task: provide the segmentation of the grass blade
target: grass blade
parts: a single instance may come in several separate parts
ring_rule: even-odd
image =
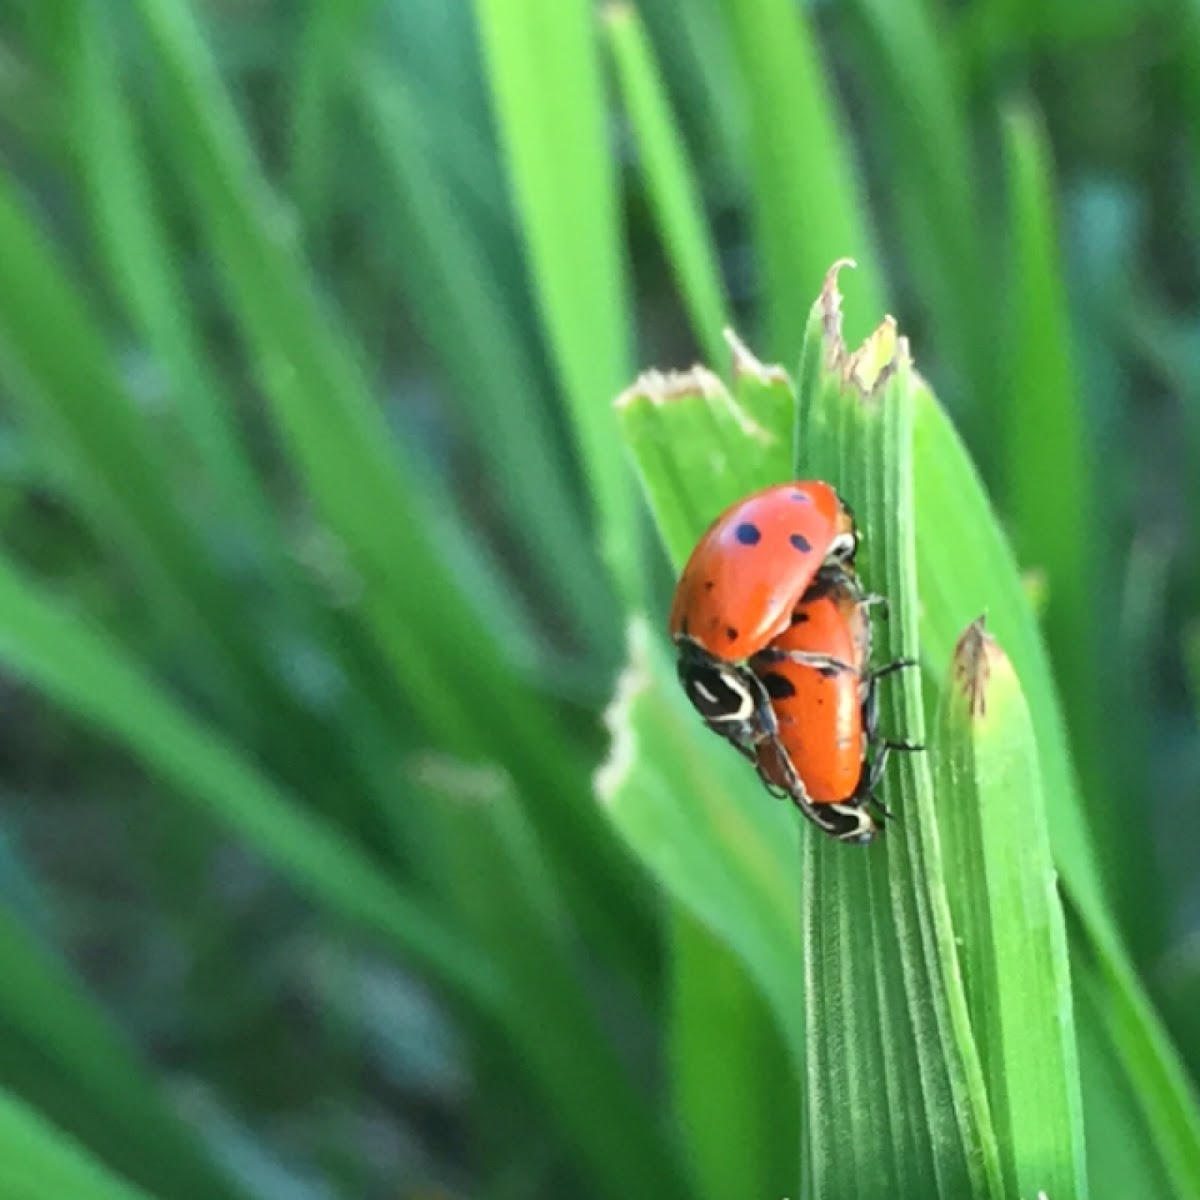
[[[871,107],[866,126],[880,160],[886,164],[887,203],[896,208],[903,235],[888,246],[903,255],[911,285],[925,301],[938,334],[938,346],[931,348],[952,378],[963,378],[966,384],[947,398],[973,446],[986,450],[991,439],[984,434],[1001,409],[994,355],[995,288],[990,278],[986,238],[980,235],[979,175],[971,149],[970,108],[955,39],[941,24],[944,16],[939,5],[922,0],[902,6],[883,0],[855,0],[852,10],[864,37],[852,44],[866,45],[861,71],[873,81],[864,98]]]
[[[1105,893],[1095,861],[1091,835],[1083,814],[1061,707],[1046,650],[1030,610],[1018,565],[963,445],[945,413],[926,395],[916,407],[914,432],[916,516],[923,533],[917,542],[919,587],[923,600],[920,640],[924,655],[933,663],[948,663],[961,631],[982,613],[986,613],[990,630],[1012,660],[1039,736],[1039,756],[1055,863],[1070,888],[1072,898],[1109,921]]]
[[[460,788],[437,793],[436,778],[430,780],[441,828],[441,861],[436,873],[448,900],[478,944],[505,948],[495,958],[506,1001],[498,1013],[504,1029],[502,1058],[507,1073],[515,1070],[529,1078],[549,1118],[579,1155],[587,1176],[601,1194],[655,1200],[681,1200],[685,1193],[671,1144],[662,1135],[644,1096],[638,1092],[616,1054],[579,979],[570,930],[563,919],[563,906],[537,838],[521,811],[510,784],[501,776],[490,789],[484,803],[463,804]]]
[[[806,1040],[812,1060],[805,1079],[807,1163],[813,1190],[820,1195],[974,1197],[997,1200],[1003,1195],[997,1142],[969,1018],[947,895],[951,882],[940,853],[927,755],[906,754],[891,773],[886,795],[901,817],[881,843],[862,853],[811,834],[802,844]],[[877,664],[912,655],[918,646],[912,416],[924,386],[911,368],[906,344],[886,320],[859,350],[849,355],[842,340],[836,266],[811,316],[805,351],[799,449],[804,472],[830,480],[852,502],[865,541],[859,565],[866,587],[889,597],[890,617],[874,650]],[[897,737],[924,742],[920,676],[910,670],[889,681],[881,695],[881,728]]]
[[[1122,1064],[1110,1029],[1106,1028],[1099,1010],[1099,997],[1104,987],[1084,960],[1075,955],[1072,966],[1076,1003],[1089,1175],[1096,1181],[1092,1193],[1101,1198],[1141,1195],[1181,1200],[1196,1193],[1191,1181],[1180,1191],[1160,1154],[1160,1139],[1146,1123],[1147,1113],[1133,1089],[1129,1072]]]
[[[176,394],[174,406],[189,437],[214,503],[226,507],[232,527],[251,539],[258,554],[278,548],[279,536],[241,440],[229,392],[211,365],[192,317],[192,301],[175,267],[178,257],[167,236],[158,199],[138,147],[138,132],[130,105],[117,79],[110,35],[103,29],[98,8],[82,5],[75,35],[65,46],[74,90],[76,150],[101,249],[129,314],[156,355]],[[283,568],[276,554],[276,579]]]
[[[796,1099],[791,1061],[776,1021],[736,956],[682,909],[672,913],[670,1052],[675,1108],[693,1172],[693,1195],[700,1200],[743,1200],[747,1196],[785,1196],[795,1194],[797,1185],[794,1136],[799,1114],[787,1101]],[[720,1029],[720,1053],[713,1053],[713,1036]]]
[[[337,163],[337,124],[334,118],[339,102],[343,100],[343,72],[349,47],[376,6],[375,0],[317,0],[309,6],[299,41],[293,81],[294,93],[290,107],[291,119],[288,150],[290,183],[289,192],[300,210],[310,241],[319,243],[327,230]]]
[[[626,598],[640,595],[642,578],[635,511],[625,463],[611,420],[609,402],[629,377],[631,357],[630,316],[617,205],[617,180],[606,146],[604,100],[591,3],[584,0],[479,0],[476,6],[492,98],[528,260],[552,354],[575,427],[597,514],[605,560]]]
[[[791,382],[783,372],[764,369],[738,343],[735,364],[737,376],[733,392],[713,373],[701,367],[685,373],[646,373],[617,399],[617,419],[635,458],[643,489],[654,510],[659,530],[673,564],[681,567],[697,537],[723,507],[765,483],[786,478],[790,468],[790,426],[796,402]],[[774,428],[759,419],[774,420]]]
[[[787,0],[720,0],[736,54],[750,113],[751,176],[756,249],[766,319],[765,346],[772,360],[791,361],[807,325],[812,288],[822,279],[829,263],[845,256],[858,257],[866,266],[854,281],[855,297],[865,312],[884,311],[884,285],[873,264],[879,262],[860,188],[857,183],[807,15]]]
[[[188,136],[171,139],[165,147],[190,187],[199,229],[220,267],[239,326],[281,430],[323,518],[343,542],[360,577],[371,584],[363,603],[366,618],[401,677],[416,691],[428,686],[445,668],[437,664],[437,649],[474,642],[478,662],[490,649],[474,614],[454,585],[425,536],[415,479],[420,473],[396,468],[401,453],[369,391],[356,350],[333,315],[322,308],[305,265],[288,239],[278,236],[281,215],[253,156],[189,7],[181,0],[139,0],[134,7],[153,48],[171,128],[188,129]],[[428,714],[448,732],[466,723],[445,711]],[[423,604],[415,605],[407,582],[415,576],[425,581]]]
[[[98,545],[129,563],[147,595],[135,618],[146,621],[165,645],[183,650],[182,675],[219,704],[224,720],[264,746],[264,753],[307,778],[322,776],[318,766],[345,754],[343,748],[280,681],[267,654],[268,632],[236,602],[198,534],[184,517],[163,439],[135,408],[86,299],[0,174],[0,357],[0,376],[9,381],[28,431],[44,449],[56,478]],[[340,760],[349,776],[358,772],[355,761]],[[65,341],[73,352],[61,353]]]
[[[1088,467],[1095,453],[1081,410],[1079,386],[1071,354],[1072,340],[1052,197],[1053,180],[1045,138],[1031,110],[1011,110],[1004,126],[1013,241],[1013,329],[1006,371],[1005,509],[1011,518],[1015,548],[1022,565],[1045,572],[1048,586],[1044,623],[1046,639],[1062,685],[1086,795],[1092,800],[1091,819],[1099,822],[1100,848],[1107,851],[1104,866],[1125,912],[1137,907],[1139,893],[1123,875],[1139,856],[1128,853],[1129,832],[1122,804],[1110,793],[1103,772],[1092,773],[1091,763],[1103,760],[1105,719],[1099,708],[1101,647],[1092,598],[1101,579],[1113,577],[1096,560],[1096,548],[1078,532],[1092,526],[1093,486]]]
[[[888,787],[904,818],[881,844],[862,854],[811,836],[802,842],[800,931],[775,912],[792,870],[774,858],[777,883],[747,869],[745,823],[765,819],[752,808],[730,813],[738,779],[698,744],[688,759],[686,709],[668,680],[665,647],[634,625],[634,664],[610,716],[618,739],[600,788],[623,835],[685,908],[737,955],[767,996],[805,1067],[806,1172],[816,1194],[978,1196],[993,1200],[1049,1177],[1067,1195],[1082,1194],[1081,1122],[1061,934],[1053,934],[1054,897],[1046,891],[1048,852],[1033,856],[1015,873],[962,879],[959,842],[943,860],[928,763],[907,755]],[[853,356],[840,340],[840,302],[832,275],[812,321],[801,386],[801,475],[828,478],[851,498],[866,536],[860,566],[868,586],[890,596],[894,613],[878,651],[880,662],[916,646],[919,610],[925,661],[949,663],[953,640],[945,637],[946,614],[1004,560],[1001,535],[964,462],[952,464],[968,504],[956,510],[982,555],[953,558],[935,534],[913,537],[923,514],[953,509],[924,478],[935,410],[939,436],[950,428],[907,361],[906,348],[887,323]],[[621,418],[669,548],[678,560],[727,496],[784,477],[777,452],[786,438],[788,405],[760,409],[754,422],[706,372],[644,379],[621,400]],[[1045,933],[1034,938],[1037,972],[1026,971],[1031,992],[1009,999],[999,1031],[980,1016],[979,988],[988,991],[988,964],[1031,953],[1014,935],[1036,893]],[[990,587],[997,621],[1017,631],[1043,706],[1054,704],[1015,570],[1012,586]],[[883,696],[883,727],[920,740],[923,714],[915,677],[888,687]],[[1025,1001],[1045,1021],[1035,1060],[1011,1044]],[[796,1041],[790,961],[798,946],[804,951],[804,1037]],[[993,803],[987,819],[1008,822],[994,840],[1003,848],[1022,835],[1021,808]],[[1072,843],[1066,827],[1083,888],[1093,879],[1085,834]],[[1037,807],[1037,794],[1011,775],[995,785]],[[1057,763],[1057,779],[1071,779],[1064,739]],[[916,601],[918,569],[932,586],[920,609]],[[1050,742],[1063,725],[1048,717]],[[1070,814],[1070,793],[1054,800]]]
[[[165,1198],[181,1200],[245,1194],[213,1165],[190,1129],[176,1117],[161,1093],[102,1013],[55,962],[37,948],[9,914],[0,909],[0,974],[6,985],[0,992],[0,1011],[6,1035],[0,1043],[0,1061],[6,1083],[131,1180]]]
[[[167,457],[135,412],[119,382],[115,365],[84,299],[14,193],[8,179],[0,173],[0,368],[32,436],[46,444],[48,458],[68,484],[83,519],[92,526],[99,545],[116,548],[131,561],[152,600],[148,608],[156,624],[202,647],[196,657],[207,664],[209,684],[233,705],[233,685],[240,663],[253,663],[257,657],[233,616],[231,603],[204,566],[208,558],[184,521],[159,466]],[[62,354],[63,344],[71,345],[71,354]]]
[[[903,798],[909,816],[885,846],[864,855],[805,836],[799,873],[788,853],[799,835],[796,815],[767,800],[745,765],[721,745],[713,749],[668,673],[666,646],[637,623],[633,628],[633,661],[609,717],[617,742],[598,786],[620,831],[681,904],[739,956],[768,999],[804,1072],[806,1104],[805,1166],[816,1194],[1000,1196],[999,1163],[955,956],[943,875],[936,855],[929,784],[922,764],[906,764]],[[739,389],[755,407],[755,421],[708,374],[644,379],[622,398],[621,417],[669,548],[679,560],[713,514],[737,494],[791,475],[792,393],[778,370],[747,371],[744,351]],[[899,589],[896,523],[911,537],[911,509],[895,471],[902,439],[896,396],[863,403],[838,362],[808,377],[828,393],[807,420],[803,471],[839,482],[862,510],[876,572],[890,571],[888,594],[907,607],[908,638],[913,638],[912,566]],[[920,709],[911,693],[901,714],[887,713],[910,737],[920,734]],[[828,313],[818,311],[814,335],[819,340]],[[824,349],[815,361],[831,363]]]
[[[1034,1196],[1040,1191],[1067,1200],[1087,1196],[1082,1110],[1064,921],[1056,889],[1032,724],[1012,663],[986,633],[981,620],[969,627],[957,646],[952,677],[942,689],[936,733],[937,814],[948,879],[952,916],[961,944],[960,959],[1004,1167],[1006,1195]]]
[[[723,356],[721,332],[729,323],[716,250],[706,224],[697,182],[640,14],[629,4],[621,1],[609,4],[604,13],[605,28],[625,108],[640,150],[640,164],[661,237],[671,263],[695,333],[710,362],[716,362]]]
[[[62,1200],[65,1196],[75,1200],[153,1200],[150,1194],[111,1174],[82,1151],[76,1143],[49,1124],[19,1099],[0,1088],[0,1193],[12,1200]]]
[[[1090,1042],[1101,1046],[1105,1061],[1091,1068],[1107,1077],[1119,1074],[1129,1102],[1116,1110],[1122,1119],[1140,1130],[1144,1139],[1142,1158],[1155,1160],[1154,1175],[1165,1174],[1179,1200],[1195,1195],[1200,1188],[1200,1098],[1123,950],[1079,908],[1075,908],[1071,934],[1073,972],[1082,977],[1080,1008],[1084,1020],[1091,1020]],[[1108,1156],[1103,1146],[1092,1169],[1097,1178]]]

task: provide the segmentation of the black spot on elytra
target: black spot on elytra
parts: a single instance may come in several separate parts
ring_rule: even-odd
[[[739,637],[738,630],[734,627],[728,625],[725,629],[726,638],[730,641],[734,641]]]
[[[796,549],[803,553],[810,553],[812,549],[810,542],[802,535],[798,533],[793,533],[789,538],[790,544]]]
[[[738,541],[745,545],[753,545],[758,543],[761,538],[761,532],[757,526],[749,522],[745,522],[738,525],[735,531],[735,535]]]
[[[790,624],[794,625],[806,623],[810,620],[809,614],[800,610],[795,610],[792,615]]]
[[[715,584],[713,580],[705,580],[703,586],[706,591],[710,591],[714,588]]]
[[[795,694],[795,688],[793,684],[786,676],[773,672],[762,675],[762,681],[770,697],[776,700],[787,699]]]

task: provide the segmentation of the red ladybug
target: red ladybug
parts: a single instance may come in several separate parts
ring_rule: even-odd
[[[879,832],[876,817],[888,813],[875,794],[891,749],[915,750],[919,747],[879,736],[876,689],[879,678],[915,663],[903,658],[875,671],[870,670],[871,636],[868,599],[852,571],[835,566],[822,570],[793,614],[789,628],[752,659],[752,668],[770,698],[775,729],[755,744],[755,759],[759,774],[770,790],[788,797],[825,832],[842,841],[866,844]],[[825,665],[813,665],[814,657],[829,659]]]
[[[678,673],[687,695],[710,728],[727,738],[746,756],[755,760],[757,745],[775,726],[768,694],[746,663],[790,627],[791,616],[820,569],[827,563],[852,564],[858,541],[852,514],[831,486],[818,480],[777,484],[742,499],[720,514],[694,548],[677,585],[668,628],[679,652]]]

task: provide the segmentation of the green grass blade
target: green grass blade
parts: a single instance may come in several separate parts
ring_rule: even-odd
[[[1101,579],[1109,577],[1097,560],[1097,545],[1079,533],[1093,524],[1093,487],[1088,466],[1095,454],[1083,416],[1079,383],[1072,357],[1072,340],[1053,203],[1053,177],[1045,137],[1032,112],[1024,108],[1010,111],[1004,126],[1013,244],[1012,333],[1005,371],[1006,439],[1004,449],[1005,503],[1019,560],[1026,567],[1046,573],[1047,602],[1044,620],[1046,639],[1061,682],[1085,791],[1093,803],[1089,813],[1102,835],[1099,845],[1123,910],[1138,906],[1124,872],[1137,855],[1130,854],[1123,802],[1108,793],[1105,775],[1090,766],[1103,760],[1106,714],[1101,712],[1101,647],[1092,597]]]
[[[1121,1062],[1111,1031],[1102,1020],[1100,1005],[1104,987],[1084,958],[1073,956],[1072,970],[1079,1040],[1089,1176],[1094,1180],[1093,1194],[1101,1200],[1136,1195],[1177,1200],[1196,1194],[1190,1180],[1180,1191],[1160,1153],[1160,1137],[1147,1125],[1147,1112],[1133,1089],[1131,1077]]]
[[[693,1195],[700,1200],[742,1200],[747,1196],[784,1196],[797,1194],[797,1170],[794,1141],[799,1113],[788,1102],[796,1100],[792,1063],[774,1018],[737,957],[683,910],[676,909],[671,918],[670,1060],[675,1109],[694,1177]],[[714,1052],[714,1034],[720,1038],[719,1052]]]
[[[1022,875],[971,879],[942,859],[927,762],[911,755],[894,772],[887,794],[904,815],[881,845],[861,853],[806,836],[802,856],[805,1037],[796,1044],[789,966],[798,933],[776,913],[766,875],[747,870],[745,823],[761,818],[752,808],[726,815],[739,784],[700,743],[687,759],[685,706],[670,720],[671,689],[662,641],[634,625],[634,661],[611,715],[618,741],[600,788],[623,835],[683,906],[748,965],[806,1066],[806,1172],[819,1194],[1004,1196],[1004,1172],[1023,1186],[1047,1175],[1071,1195],[1082,1193],[1080,1116],[1061,941],[1052,932],[1053,896],[1039,892],[1048,933],[1031,945],[1013,939],[1031,892]],[[915,648],[919,611],[924,660],[947,665],[954,640],[945,636],[947,614],[980,584],[969,569],[993,574],[1006,561],[1002,537],[957,446],[941,445],[941,478],[925,479],[934,439],[943,442],[951,430],[886,323],[863,351],[848,357],[839,340],[838,297],[831,287],[813,318],[816,345],[804,358],[801,474],[831,478],[853,502],[866,535],[861,565],[867,585],[888,595],[894,608],[878,658]],[[784,476],[777,453],[787,433],[787,405],[753,423],[709,375],[644,379],[622,399],[620,415],[669,548],[677,561],[727,496]],[[963,984],[964,963],[1012,962],[1017,951],[1038,957],[1027,1002],[1050,1023],[1035,1062],[981,1021]],[[1047,770],[1071,782],[1061,724],[1015,568],[1011,585],[990,588],[996,619],[1016,632],[1044,708],[1049,706]],[[883,728],[921,738],[922,712],[915,678],[891,682],[883,697]],[[932,532],[913,540],[923,513],[934,529],[953,506],[938,489],[950,478],[966,503],[955,511],[981,556],[953,555]],[[1068,814],[1066,842],[1085,890],[1093,879],[1086,835],[1073,836],[1070,793],[1054,800]],[[988,819],[1008,821],[998,844],[1021,838],[1020,812],[992,803]],[[1024,864],[1045,885],[1046,851]],[[919,609],[914,586],[919,569],[932,586]],[[1003,1014],[1001,1029],[1021,1021],[1020,997]],[[954,912],[975,915],[968,932],[954,926]],[[782,896],[792,869],[776,860]],[[957,948],[956,936],[972,938],[969,951]],[[1023,790],[1013,776],[998,788]],[[961,524],[950,519],[952,545]]]
[[[6,1033],[0,1041],[0,1069],[7,1084],[128,1178],[161,1196],[181,1200],[245,1194],[215,1167],[189,1128],[175,1116],[167,1100],[100,1010],[92,1003],[58,963],[37,947],[9,914],[0,909],[0,976],[6,983],[0,991],[0,1020]]]
[[[440,861],[435,873],[449,903],[477,944],[504,948],[495,957],[506,1000],[497,1014],[503,1025],[504,1063],[531,1079],[550,1121],[574,1149],[600,1194],[654,1200],[681,1200],[685,1193],[670,1141],[664,1138],[644,1096],[638,1093],[603,1029],[579,977],[570,928],[538,838],[521,811],[510,783],[500,775],[476,802],[464,804],[461,788],[439,788],[436,774],[428,780],[440,825]]]
[[[324,520],[346,550],[352,575],[363,590],[358,611],[407,692],[422,696],[423,718],[449,748],[469,753],[489,737],[510,751],[513,738],[528,743],[523,697],[480,615],[440,556],[433,533],[438,504],[453,509],[448,496],[415,461],[407,461],[368,388],[356,350],[334,315],[322,309],[305,265],[289,241],[278,236],[278,204],[267,187],[189,8],[180,0],[138,0],[137,11],[155,50],[165,98],[163,107],[174,128],[188,131],[166,147],[189,184],[200,230],[221,268],[233,309],[281,431]],[[441,685],[450,663],[468,661],[477,692],[504,694],[487,726],[474,720],[463,696]]]
[[[545,385],[521,329],[473,227],[467,223],[436,159],[422,136],[423,115],[406,91],[380,67],[360,72],[357,96],[372,144],[385,169],[395,217],[398,267],[407,279],[416,315],[467,407],[489,465],[496,471],[513,529],[536,525],[539,535],[523,540],[523,549],[539,563],[538,592],[561,595],[561,605],[590,632],[595,649],[613,644],[612,598],[598,582],[598,565],[589,549],[590,535],[545,402]]]
[[[653,44],[658,48],[659,59],[670,94],[676,98],[680,120],[706,178],[718,191],[740,186],[737,181],[745,178],[747,151],[745,134],[746,126],[743,98],[729,83],[737,74],[735,55],[728,39],[724,18],[717,5],[692,3],[687,0],[654,0],[636,5]]]
[[[272,593],[247,622],[245,610],[230,603],[234,593],[222,580],[211,612],[227,610],[231,657],[240,664],[253,660],[256,646],[277,649],[290,639],[319,638],[330,657],[351,672],[348,649],[363,640],[332,629],[336,617],[301,576],[282,524],[272,512],[236,425],[235,403],[205,339],[189,280],[181,269],[187,255],[170,236],[143,127],[118,68],[117,40],[95,5],[81,5],[70,16],[62,43],[77,133],[75,151],[92,212],[99,247],[117,293],[160,368],[170,398],[171,432],[185,435],[145,446],[148,466],[157,452],[157,468],[209,540],[189,548],[193,566],[251,565],[254,575],[240,583],[269,583]],[[250,720],[269,727],[260,737],[269,757],[287,768],[301,757],[296,774],[310,779],[316,765],[339,765],[347,777],[372,775],[369,728],[378,740],[381,717],[354,694],[332,712],[325,708],[317,725],[274,680],[260,674],[254,683],[265,693]],[[105,463],[105,469],[124,481],[119,466]],[[124,454],[140,452],[131,435]]]
[[[76,150],[101,249],[128,313],[156,355],[176,395],[173,408],[190,438],[197,463],[202,467],[215,504],[224,506],[240,536],[251,537],[259,554],[277,548],[279,538],[236,426],[232,398],[207,357],[192,312],[192,301],[175,265],[179,257],[164,228],[160,203],[138,145],[139,132],[117,76],[111,37],[94,5],[79,8],[78,30],[64,48],[69,57],[68,73],[74,84]]]
[[[1083,697],[1094,676],[1094,630],[1087,601],[1096,580],[1095,548],[1084,544],[1077,531],[1092,521],[1089,439],[1081,411],[1079,386],[1071,350],[1072,341],[1052,189],[1053,177],[1045,135],[1031,110],[1022,107],[1009,112],[1004,127],[1013,241],[1013,277],[1018,282],[1007,378],[1006,507],[1011,514],[1016,548],[1022,562],[1048,573],[1047,637],[1070,696]],[[1055,505],[1047,505],[1047,480],[1054,480]]]
[[[1069,1200],[1086,1196],[1083,1122],[1065,927],[1056,888],[1032,723],[1012,664],[979,623],[969,626],[956,651],[952,674],[942,689],[935,739],[937,814],[947,873],[952,916],[961,947],[960,959],[1004,1167],[1006,1195],[1033,1196],[1040,1191]]]
[[[851,44],[866,47],[859,63],[872,82],[864,98],[870,107],[866,127],[877,157],[886,165],[886,204],[894,206],[903,235],[888,247],[903,256],[913,287],[927,303],[939,344],[930,349],[967,384],[945,398],[972,436],[972,446],[988,448],[983,431],[995,428],[998,411],[994,334],[996,288],[989,275],[988,240],[980,235],[979,175],[972,152],[969,104],[953,33],[944,28],[942,6],[923,0],[901,6],[885,0],[854,0],[854,32],[865,35]]]
[[[976,1045],[969,1020],[947,894],[953,881],[941,858],[927,755],[905,754],[889,774],[885,796],[900,817],[878,844],[862,852],[811,833],[802,845],[806,1042],[811,1058],[805,1081],[807,1169],[816,1195],[907,1196],[1001,1198],[999,1151]],[[913,459],[913,413],[925,388],[912,369],[906,344],[886,321],[853,356],[842,342],[836,267],[810,319],[801,392],[800,452],[803,472],[831,480],[853,505],[865,545],[858,564],[868,589],[889,597],[890,619],[877,628],[876,663],[914,654],[918,645]],[[881,728],[891,736],[924,742],[919,672],[906,670],[884,684],[880,705]]]
[[[641,567],[632,491],[608,404],[631,374],[631,317],[619,221],[616,177],[606,140],[604,100],[592,4],[586,0],[477,0],[476,8],[492,100],[531,273],[551,351],[575,427],[601,531],[604,558],[625,596],[636,597],[641,591]]]
[[[610,3],[604,13],[605,28],[626,111],[640,151],[640,164],[655,218],[696,335],[710,362],[716,363],[723,356],[722,331],[730,322],[715,245],[707,228],[696,176],[688,159],[682,136],[640,15],[628,2]]]
[[[288,150],[289,193],[299,208],[309,240],[319,242],[327,231],[339,160],[336,116],[339,103],[344,100],[344,71],[348,51],[376,5],[375,0],[315,0],[307,6],[307,15],[299,38],[292,82],[293,90]]]
[[[749,109],[753,219],[766,322],[766,348],[773,360],[791,361],[806,329],[812,293],[832,261],[847,256],[859,258],[865,266],[852,284],[856,301],[864,312],[884,311],[884,283],[877,271],[874,239],[807,14],[786,0],[721,0]],[[865,331],[865,326],[852,328],[856,337]]]
[[[496,1000],[496,983],[487,964],[435,915],[400,894],[371,861],[278,790],[216,735],[196,722],[99,631],[91,629],[0,560],[0,661],[72,713],[127,746],[147,767],[291,877],[309,896],[412,958],[434,978],[470,1002],[486,1006]]]
[[[117,1200],[153,1200],[151,1195],[112,1174],[85,1153],[74,1141],[49,1124],[30,1107],[6,1091],[0,1088],[0,1193],[8,1200]]]
[[[1127,1118],[1145,1130],[1146,1143],[1142,1157],[1154,1157],[1156,1168],[1170,1179],[1179,1200],[1200,1192],[1200,1097],[1172,1045],[1139,980],[1119,944],[1077,907],[1072,930],[1072,959],[1075,972],[1083,977],[1081,1009],[1086,1019],[1094,1021],[1093,1042],[1100,1042],[1107,1061],[1098,1068],[1108,1074],[1119,1073],[1131,1104],[1121,1106]]]

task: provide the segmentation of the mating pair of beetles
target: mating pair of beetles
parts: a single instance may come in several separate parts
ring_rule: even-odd
[[[869,607],[883,600],[864,591],[853,568],[859,540],[852,513],[830,485],[819,480],[778,484],[738,501],[719,516],[696,545],[677,584],[669,627],[678,651],[678,673],[685,692],[709,728],[723,737],[752,762],[769,793],[790,799],[822,831],[843,842],[866,844],[873,840],[888,812],[876,794],[890,750],[915,750],[921,747],[886,739],[878,732],[876,686],[881,677],[915,663],[905,658],[872,670]]]

